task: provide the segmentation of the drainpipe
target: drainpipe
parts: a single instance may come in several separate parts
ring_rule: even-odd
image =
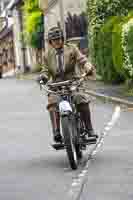
[[[21,36],[22,41],[21,44],[22,46],[21,47],[23,59],[22,58],[23,62],[23,69],[24,73],[27,72],[26,63],[26,50],[24,42],[24,38],[23,34]],[[21,33],[23,33],[23,17],[22,14],[20,10],[18,10],[18,13],[20,25],[20,29]]]
[[[64,38],[66,39],[66,33],[65,26],[64,13],[64,9],[63,0],[50,0],[52,1],[48,0],[39,0],[39,8],[44,11],[44,14],[46,12],[47,13],[49,6],[51,6],[56,3],[59,3],[59,9],[61,22],[61,26],[63,30],[64,34]]]
[[[61,24],[64,34],[64,38],[66,41],[66,33],[65,24],[64,13],[64,9],[63,0],[58,0],[59,2],[59,8],[60,12]]]

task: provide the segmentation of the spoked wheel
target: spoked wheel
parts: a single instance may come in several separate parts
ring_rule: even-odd
[[[0,70],[0,80],[2,77],[2,72]]]
[[[66,116],[61,119],[62,128],[62,132],[64,137],[64,141],[65,145],[68,158],[70,165],[73,170],[77,169],[78,165],[78,162],[76,148],[74,142],[73,134],[73,130],[71,121],[68,116]]]
[[[76,151],[77,157],[78,159],[82,159],[83,155],[81,148],[79,144],[77,144],[76,147]]]
[[[80,133],[78,133],[78,129],[77,129],[75,124],[73,124],[73,130],[75,137],[75,145],[77,157],[78,161],[79,160],[83,157],[82,150],[80,142]]]

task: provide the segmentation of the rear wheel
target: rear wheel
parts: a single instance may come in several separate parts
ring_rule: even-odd
[[[62,127],[62,132],[64,137],[64,141],[65,145],[68,158],[70,165],[73,170],[77,169],[78,165],[77,153],[76,151],[75,140],[73,132],[72,123],[72,121],[68,118],[70,117],[66,116],[61,119]]]

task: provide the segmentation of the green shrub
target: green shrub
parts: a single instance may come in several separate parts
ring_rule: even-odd
[[[23,8],[24,12],[28,13],[32,13],[34,11],[38,11],[39,9],[38,4],[38,0],[25,0],[24,3],[24,4]]]
[[[133,14],[131,13],[129,13],[129,15],[125,17],[122,17],[119,23],[117,25],[116,23],[113,30],[112,39],[112,48],[113,60],[114,66],[117,72],[121,74],[126,78],[127,78],[127,77],[124,67],[123,68],[124,58],[125,57],[124,54],[125,54],[124,49],[122,45],[123,36],[122,38],[123,32],[123,26],[128,23],[128,21],[132,18]],[[130,45],[133,45],[133,42],[132,44],[130,40]]]
[[[118,23],[114,24],[114,26],[112,32],[112,53],[113,65],[118,74],[119,74],[124,77],[125,77],[125,75],[124,70],[121,70],[123,63],[123,51],[121,43],[122,43],[122,36],[121,38],[122,30],[122,26],[124,18],[120,18],[120,22],[119,20]]]
[[[133,79],[133,16],[132,18],[128,20],[129,21],[124,24],[123,24],[122,41],[122,46],[124,54],[124,60],[123,64],[122,69],[123,70],[125,71],[125,75],[127,78],[128,79]]]
[[[131,14],[127,15],[129,16],[123,17],[117,17],[119,16],[111,17],[109,18],[99,31],[98,36],[95,40],[97,43],[97,50],[96,59],[95,57],[97,67],[97,71],[103,78],[103,80],[108,81],[117,81],[121,80],[130,79],[133,75],[133,18]],[[95,46],[96,48],[96,43]]]
[[[120,23],[121,19],[122,18],[115,16],[117,17],[110,17],[108,21],[103,25],[97,34],[96,38],[94,38],[94,45],[96,50],[95,61],[97,69],[97,71],[102,77],[104,81],[111,81],[113,82],[123,80],[123,75],[119,73],[118,72],[115,68],[114,65],[114,58],[113,53],[112,49],[114,48],[114,42],[116,38],[117,37],[114,37],[118,35],[117,31],[115,34],[114,29],[115,25]],[[115,50],[115,51],[118,50],[119,44],[118,46]]]
[[[131,0],[97,0],[88,0],[87,5],[87,9],[89,25],[89,50],[92,62],[96,65],[97,70],[100,75],[102,75],[103,79],[107,81],[118,81],[122,79],[123,81],[123,77],[124,71],[120,72],[121,67],[123,62],[123,54],[121,46],[121,41],[120,37],[121,33],[121,20],[123,20],[123,16],[127,16],[128,12],[133,9],[133,1]],[[119,59],[117,56],[119,53]]]
[[[24,38],[27,44],[34,48],[41,48],[43,43],[43,35],[44,37],[43,31],[44,33],[43,27],[44,29],[43,22],[43,15],[41,11],[38,6],[38,0],[28,0],[24,1],[23,11],[24,13]]]

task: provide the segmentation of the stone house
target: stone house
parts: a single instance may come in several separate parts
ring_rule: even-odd
[[[8,16],[6,12],[6,9],[8,5],[9,1],[10,0],[0,1],[0,76],[5,75],[3,74],[14,73],[15,71],[16,66],[15,64],[14,47],[13,29],[12,22]]]
[[[16,69],[16,73],[21,73],[26,72],[31,68],[32,64],[30,55],[28,46],[26,45],[25,44],[23,36],[23,14],[21,8],[23,4],[23,0],[14,0],[12,4],[11,3],[8,9],[11,13],[11,14],[13,21],[13,33],[14,41],[15,55]]]
[[[74,1],[70,0],[39,0],[40,7],[43,11],[44,9],[45,21],[45,39],[47,39],[47,33],[49,28],[53,26],[58,26],[56,25],[63,26],[61,27],[65,30],[66,38],[68,39],[75,40],[79,40],[79,45],[84,46],[87,44],[87,40],[86,38],[88,30],[87,23],[87,19],[85,15],[84,15],[86,8],[86,4],[87,0],[78,0]],[[83,39],[84,37],[84,40],[80,41],[81,37]]]
[[[25,0],[14,0],[13,4],[10,6],[10,10],[12,14],[12,17],[14,22],[13,27],[14,39],[15,53],[17,70],[18,74],[20,71],[20,73],[29,71],[33,71],[37,70],[37,66],[42,64],[42,55],[43,49],[37,50],[39,49],[35,49],[27,45],[24,41],[24,37],[22,33],[24,32],[24,15],[21,8],[22,8],[24,1]]]

